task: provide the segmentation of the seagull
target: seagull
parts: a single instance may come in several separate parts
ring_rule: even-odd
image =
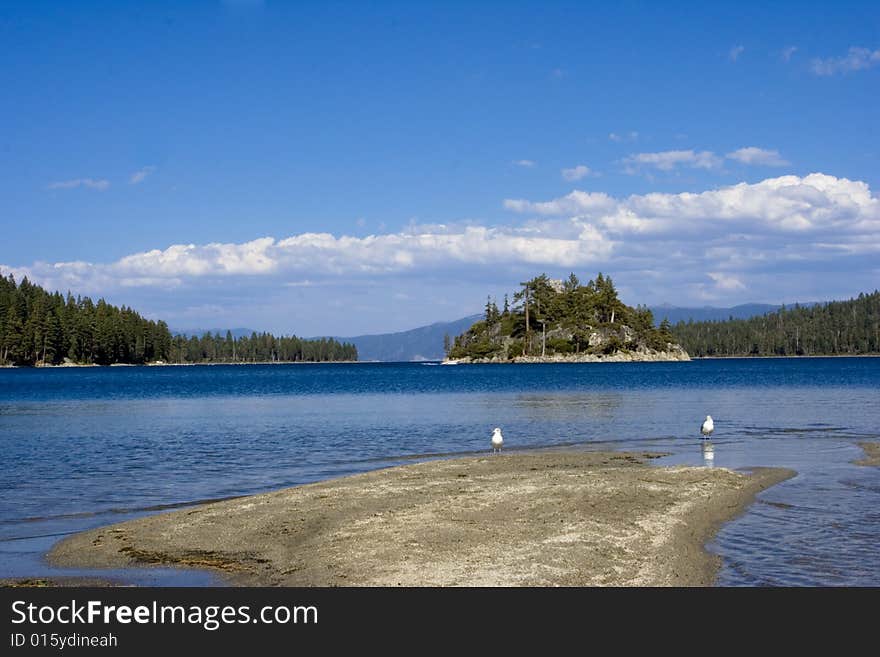
[[[714,430],[714,423],[712,417],[709,415],[707,415],[705,420],[702,425],[700,430],[705,440],[711,435]]]
[[[502,434],[501,429],[496,427],[493,431],[491,439],[491,444],[493,449],[493,453],[500,453],[502,446],[503,442],[503,438]]]

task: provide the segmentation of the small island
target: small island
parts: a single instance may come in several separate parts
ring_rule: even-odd
[[[601,273],[584,285],[573,272],[566,280],[552,279],[543,274],[521,284],[522,288],[513,295],[513,306],[506,294],[501,311],[493,299],[487,299],[484,318],[471,326],[466,332],[445,344],[446,359],[443,364],[478,363],[684,361],[691,360],[686,351],[674,341],[669,322],[665,320],[656,328],[651,310],[644,306],[630,307],[621,302],[611,277]]]

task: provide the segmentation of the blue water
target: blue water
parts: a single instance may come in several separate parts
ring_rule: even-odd
[[[349,364],[0,370],[0,577],[85,574],[51,569],[41,558],[56,540],[72,532],[199,501],[253,493],[420,459],[486,451],[492,427],[503,426],[507,450],[567,445],[580,448],[647,449],[671,453],[660,462],[739,468],[767,465],[793,468],[798,476],[764,492],[744,516],[727,524],[709,546],[725,560],[718,582],[727,585],[880,585],[880,469],[852,465],[861,454],[856,442],[880,439],[880,358],[709,360],[686,363],[430,366],[415,364]],[[216,584],[210,575],[172,569],[114,574],[139,584]],[[715,418],[714,461],[704,460],[697,427],[707,412]]]

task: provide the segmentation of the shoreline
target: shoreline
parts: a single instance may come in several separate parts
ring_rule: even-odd
[[[859,442],[857,446],[861,447],[864,453],[864,458],[854,461],[855,464],[863,466],[869,466],[880,467],[880,442]]]
[[[672,362],[687,362],[692,360],[685,351],[636,352],[627,352],[622,351],[611,354],[604,355],[592,354],[556,354],[548,356],[518,356],[512,359],[490,358],[476,358],[466,357],[458,359],[445,359],[440,363],[444,365],[481,364],[513,364],[600,363]]]
[[[30,370],[45,369],[105,368],[128,367],[183,367],[206,366],[227,366],[274,365],[307,365],[330,364],[363,364],[374,363],[383,361],[259,361],[245,362],[214,362],[192,363],[178,363],[156,362],[135,364],[131,363],[113,363],[108,365],[90,364],[70,364],[25,366],[9,365],[2,365],[1,368]]]
[[[449,360],[393,361],[364,360],[350,361],[268,361],[222,363],[218,362],[200,363],[149,363],[139,364],[117,363],[108,365],[88,364],[67,364],[30,366],[0,365],[0,369],[14,369],[27,370],[50,369],[102,368],[125,367],[185,367],[210,366],[290,365],[381,364],[408,364],[435,363],[448,366],[453,365],[485,364],[496,365],[535,364],[550,364],[619,363],[676,362],[686,362],[708,360],[788,360],[838,358],[880,358],[880,354],[840,354],[789,356],[691,356],[687,359],[679,358],[656,358],[638,359],[594,356],[592,360],[582,359],[555,359],[551,357],[522,357],[512,360],[467,360],[463,359]]]
[[[594,585],[657,586],[712,585],[722,559],[704,548],[721,525],[740,514],[761,491],[794,475],[793,471],[774,468],[756,468],[749,474],[719,468],[650,466],[647,461],[658,455],[646,453],[564,451],[457,458],[398,466],[292,488],[188,508],[94,529],[62,539],[46,557],[56,567],[99,568],[174,566],[213,570],[233,585],[280,586],[572,586]]]
[[[868,354],[841,354],[786,356],[691,356],[687,359],[679,358],[625,359],[595,356],[594,360],[554,359],[550,357],[522,357],[512,360],[496,360],[486,359],[472,360],[458,359],[441,361],[441,365],[495,364],[504,365],[509,364],[584,363],[603,363],[670,362],[684,362],[708,360],[789,360],[812,359],[880,358],[880,354],[876,353]]]
[[[808,359],[831,358],[875,358],[880,357],[880,353],[869,353],[867,354],[815,354],[795,356],[753,356],[749,355],[731,356],[692,356],[690,360],[729,360],[734,359],[749,360],[792,359]]]

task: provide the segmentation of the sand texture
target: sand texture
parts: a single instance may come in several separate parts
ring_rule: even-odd
[[[857,464],[867,466],[880,466],[880,442],[860,442],[859,445],[863,450],[865,454],[864,458],[863,458],[854,462]]]
[[[220,572],[231,584],[290,586],[399,586],[711,585],[721,559],[705,551],[704,545],[722,523],[739,514],[761,490],[794,474],[782,469],[755,469],[750,475],[721,468],[649,466],[647,453],[531,452],[424,462],[164,513],[76,534],[58,543],[48,555],[51,562],[58,566],[108,568],[149,565],[207,568]]]

